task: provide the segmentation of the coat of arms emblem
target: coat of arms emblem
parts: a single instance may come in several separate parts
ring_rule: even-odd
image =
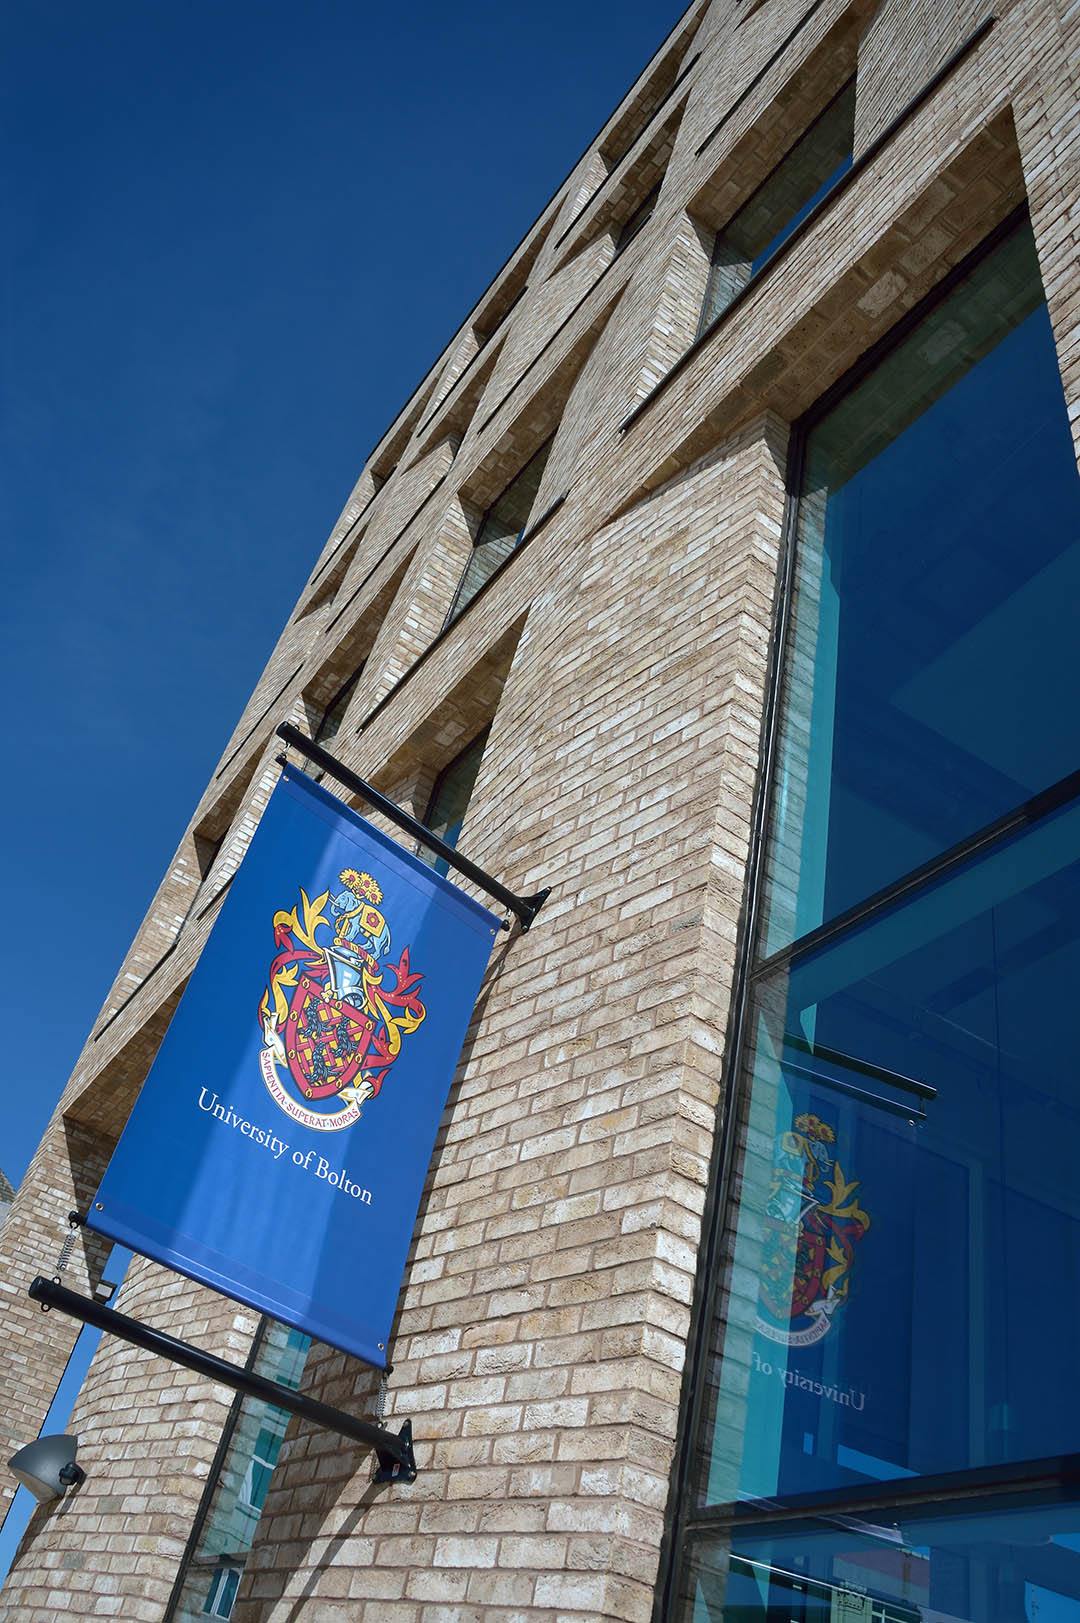
[[[836,1312],[848,1300],[856,1246],[870,1228],[870,1218],[858,1201],[859,1181],[847,1178],[835,1152],[835,1129],[811,1112],[796,1116],[792,1130],[779,1134],[765,1213],[765,1226],[757,1330],[770,1340],[792,1346],[805,1346],[821,1340],[832,1326]]]
[[[341,1129],[358,1120],[363,1103],[377,1096],[405,1040],[421,1026],[426,1012],[417,992],[423,975],[411,971],[408,946],[391,961],[391,931],[380,906],[384,894],[372,874],[349,868],[338,875],[342,890],[332,898],[328,889],[312,901],[301,888],[299,907],[273,914],[275,954],[259,1010],[264,1045],[259,1056],[263,1077],[275,1102],[299,1124],[316,1129]]]

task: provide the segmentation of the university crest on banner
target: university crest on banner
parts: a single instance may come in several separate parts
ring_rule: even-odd
[[[341,1350],[384,1369],[405,1264],[438,1127],[501,920],[297,768],[285,767],[255,830],[92,1204],[88,1224],[107,1237]]]
[[[823,1339],[833,1325],[836,1313],[848,1299],[858,1243],[870,1228],[871,1218],[858,1202],[859,1181],[848,1178],[835,1152],[836,1132],[815,1114],[803,1113],[796,1117],[792,1129],[778,1135],[766,1211],[757,1330],[770,1340],[790,1346],[806,1346]]]
[[[377,1096],[405,1041],[424,1022],[426,1011],[418,993],[423,974],[411,970],[408,945],[392,961],[390,927],[380,908],[384,893],[372,874],[347,867],[339,874],[340,892],[332,898],[328,889],[312,901],[301,887],[298,906],[273,914],[274,955],[259,1012],[264,1044],[259,1058],[264,1081],[276,1104],[299,1124],[315,1130],[339,1130],[359,1120],[363,1103]]]

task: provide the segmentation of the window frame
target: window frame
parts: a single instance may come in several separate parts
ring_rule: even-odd
[[[876,894],[767,957],[758,957],[766,876],[767,837],[777,792],[775,771],[788,644],[792,629],[799,507],[808,438],[815,426],[922,323],[1013,231],[1031,223],[1027,200],[1013,210],[805,412],[791,426],[785,483],[785,505],[750,836],[720,1083],[718,1116],[705,1199],[681,1391],[675,1450],[666,1507],[654,1615],[659,1623],[675,1623],[697,1538],[709,1523],[719,1529],[767,1523],[775,1508],[743,1504],[692,1510],[694,1467],[708,1390],[707,1369],[715,1337],[719,1295],[726,1281],[726,1246],[736,1208],[735,1177],[738,1134],[748,1100],[748,1059],[754,1047],[749,1014],[754,987],[797,953],[803,954],[885,906],[890,898],[961,862],[974,850],[1002,838],[1016,823],[1080,793],[1080,770]],[[1006,1465],[953,1473],[934,1488],[925,1477],[877,1485],[873,1499],[924,1494],[928,1502],[943,1491],[958,1494],[981,1476],[1005,1483],[1024,1476],[1019,1467]],[[851,1495],[820,1494],[821,1514],[843,1514]]]
[[[243,1568],[230,1564],[222,1564],[213,1571],[209,1590],[200,1615],[206,1617],[221,1619],[231,1618],[239,1588]],[[231,1594],[226,1596],[230,1579],[235,1579]],[[226,1597],[227,1610],[219,1609],[223,1598]]]

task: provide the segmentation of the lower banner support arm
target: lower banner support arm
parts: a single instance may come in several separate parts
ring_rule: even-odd
[[[417,1473],[412,1443],[411,1423],[407,1420],[398,1434],[332,1407],[248,1369],[243,1368],[84,1296],[40,1275],[34,1279],[27,1294],[44,1308],[54,1309],[239,1392],[268,1403],[375,1449],[379,1463],[375,1481],[414,1481]]]

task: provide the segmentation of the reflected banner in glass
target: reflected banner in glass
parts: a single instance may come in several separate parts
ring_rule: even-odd
[[[695,1446],[680,1514],[682,1623],[1080,1623],[1080,1527],[1076,1510],[1080,1421],[1075,1395],[1080,1331],[1080,1092],[1074,1050],[1080,966],[1080,726],[1074,705],[1080,566],[1080,483],[1030,225],[1018,217],[869,371],[800,429],[794,559],[763,865],[737,1053],[733,1159],[695,1407]]]
[[[707,1503],[774,1498],[1080,1450],[1080,1417],[1074,1399],[1080,1318],[1080,1193],[1074,1149],[1080,1141],[1080,1096],[1071,1054],[1076,985],[1080,985],[1080,805],[1073,802],[828,943],[795,958],[758,982],[747,1143],[735,1235],[733,1297],[718,1382],[721,1393],[745,1392],[744,1406],[716,1403],[703,1486]]]

